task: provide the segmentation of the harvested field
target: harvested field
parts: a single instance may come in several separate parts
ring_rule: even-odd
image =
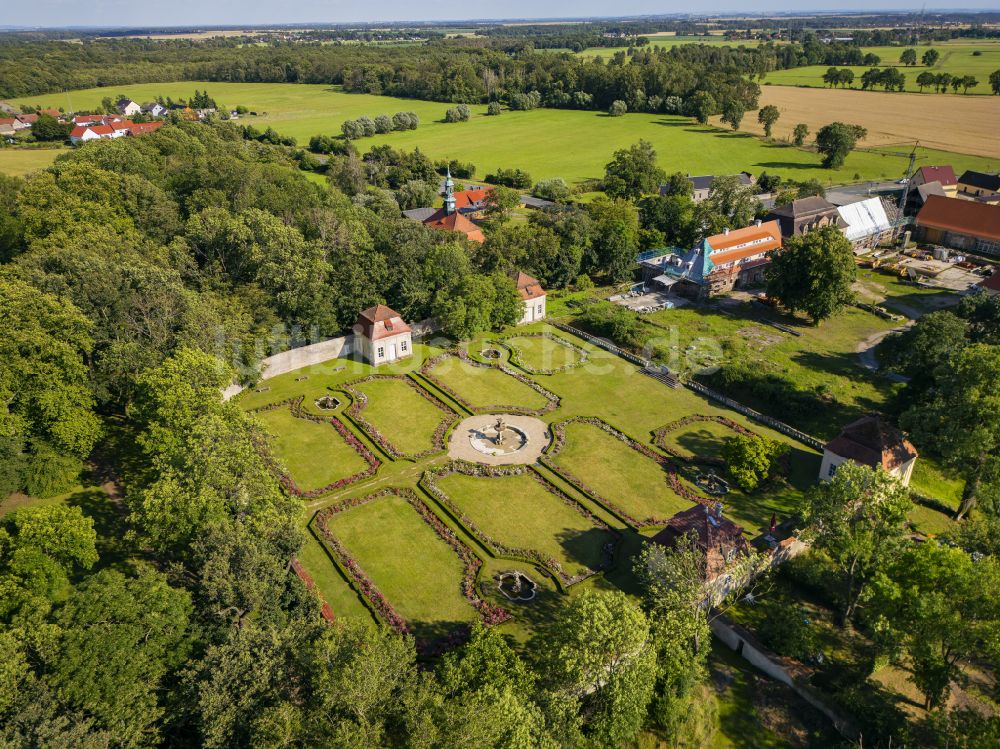
[[[774,86],[763,86],[759,105],[774,104],[782,113],[774,129],[774,137],[787,140],[797,123],[806,123],[810,129],[810,141],[819,128],[835,120],[865,126],[869,132],[862,146],[870,147],[919,141],[922,146],[1000,159],[1000,139],[996,134],[996,123],[1000,110],[1000,98],[992,97],[895,93]],[[757,133],[764,132],[757,122],[756,113],[748,112],[743,123],[744,129]],[[1000,167],[998,163],[993,165],[994,170]]]

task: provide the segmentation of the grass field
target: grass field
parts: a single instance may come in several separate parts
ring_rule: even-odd
[[[447,415],[424,397],[403,379],[378,379],[353,385],[352,389],[359,391],[367,397],[367,403],[360,413],[361,417],[369,422],[403,454],[411,455],[430,449],[433,444],[432,438],[435,430]]]
[[[1000,68],[1000,44],[990,40],[978,42],[966,40],[945,45],[915,46],[918,62],[926,50],[933,48],[940,52],[940,58],[934,66],[929,67],[921,65],[907,66],[899,64],[900,53],[907,47],[865,47],[863,52],[876,54],[882,59],[878,67],[897,67],[906,77],[905,91],[918,92],[916,78],[922,72],[927,71],[937,74],[946,73],[959,77],[969,75],[976,77],[979,82],[977,86],[969,89],[969,95],[976,94],[990,95],[989,75]],[[829,66],[810,66],[774,71],[767,75],[764,82],[779,85],[826,87],[821,78]],[[854,88],[861,88],[861,75],[872,66],[836,66],[850,68],[855,74]],[[973,55],[977,50],[981,55]]]
[[[57,157],[68,150],[63,148],[55,149],[35,149],[7,147],[0,149],[0,173],[12,176],[22,176],[47,167],[52,164]]]
[[[737,436],[737,432],[727,425],[714,421],[698,421],[667,433],[657,443],[673,454],[688,459],[718,455],[725,440]]]
[[[270,126],[305,143],[314,134],[339,134],[343,120],[404,110],[416,112],[422,121],[418,130],[372,137],[357,142],[362,151],[383,143],[408,150],[417,147],[433,159],[454,158],[475,163],[479,178],[500,167],[525,168],[535,180],[560,176],[572,182],[601,176],[614,151],[646,138],[656,147],[664,169],[694,174],[729,173],[745,169],[755,174],[764,171],[800,180],[815,178],[826,184],[853,181],[856,174],[863,180],[903,175],[907,158],[863,151],[852,153],[841,170],[821,169],[817,153],[697,124],[686,118],[637,113],[615,118],[597,112],[545,109],[523,112],[506,112],[498,117],[485,116],[485,106],[472,106],[473,116],[467,123],[447,124],[442,121],[447,104],[369,95],[347,94],[324,85],[181,82],[97,88],[33,97],[22,102],[81,111],[99,106],[101,98],[122,94],[142,102],[160,95],[176,98],[192,96],[194,89],[206,90],[224,106],[245,105],[262,115],[241,120],[259,126]],[[982,158],[930,153],[926,154],[936,162],[953,164],[958,171],[968,168],[987,169],[988,163]],[[938,112],[937,133],[951,126],[955,119],[922,96],[922,105]],[[789,114],[777,126],[779,135],[799,121]],[[833,108],[826,106],[817,116],[831,119]],[[772,85],[768,91],[798,91]],[[750,112],[744,120],[747,128],[755,117]]]
[[[541,336],[516,336],[504,340],[504,344],[516,352],[519,364],[529,372],[541,372],[575,366],[584,360],[584,356],[570,345],[559,342],[566,340],[560,337],[555,339]]]
[[[399,613],[409,622],[418,635],[432,635],[453,630],[456,623],[472,621],[478,617],[475,610],[461,592],[464,565],[454,551],[435,534],[406,500],[395,496],[384,496],[368,503],[333,515],[328,519],[328,527]]]
[[[916,94],[764,85],[760,99],[760,106],[773,105],[782,113],[772,132],[775,139],[789,139],[796,124],[805,123],[811,131],[806,143],[812,142],[819,128],[835,120],[862,125],[868,129],[868,137],[859,144],[868,150],[851,155],[845,167],[849,171],[852,158],[863,168],[857,171],[864,180],[870,174],[882,179],[897,179],[906,172],[903,157],[891,155],[896,152],[909,152],[914,142],[920,141],[917,165],[952,164],[957,174],[966,169],[981,169],[990,173],[1000,169],[1000,140],[995,133],[995,124],[1000,98],[928,94]],[[748,112],[742,123],[743,131],[759,134],[763,133],[754,112]]]
[[[473,410],[492,410],[506,406],[517,406],[533,410],[542,408],[547,404],[547,399],[527,385],[500,370],[490,367],[481,367],[455,357],[448,357],[441,360],[429,370],[428,375],[435,380],[440,381],[457,393],[458,397]]]
[[[574,575],[599,567],[602,557],[602,546],[613,538],[610,533],[595,526],[588,518],[567,505],[529,474],[481,478],[454,473],[438,480],[437,484],[457,507],[484,533],[505,546],[538,551],[548,558],[555,559],[566,573]]]
[[[331,425],[300,418],[293,415],[290,409],[282,407],[258,413],[257,417],[272,438],[273,450],[299,488],[305,492],[323,487],[341,478],[363,471],[368,465],[355,450],[345,442]]]
[[[640,522],[648,518],[666,519],[678,512],[691,508],[691,502],[675,494],[668,485],[663,467],[596,426],[579,422],[566,425],[566,443],[552,460],[559,468],[565,470]]]

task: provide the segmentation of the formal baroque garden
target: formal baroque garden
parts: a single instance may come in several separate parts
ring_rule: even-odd
[[[798,467],[765,490],[751,494],[733,489],[720,496],[704,478],[722,471],[721,447],[728,436],[757,434],[789,440],[686,389],[672,389],[643,374],[634,364],[572,335],[540,324],[447,349],[416,342],[413,356],[376,370],[361,362],[340,359],[280,376],[239,398],[243,408],[255,414],[270,442],[265,454],[286,487],[308,503],[311,534],[303,558],[320,594],[337,615],[357,616],[358,600],[373,618],[416,637],[423,653],[437,652],[459,642],[474,620],[505,625],[515,634],[537,623],[546,600],[597,584],[604,575],[628,579],[630,559],[642,538],[657,532],[673,515],[699,503],[712,506],[718,501],[743,526],[748,539],[759,535],[773,515],[789,518],[814,477],[819,455],[797,444],[788,461]],[[520,438],[499,451],[507,461],[465,450],[456,456],[449,443],[484,442],[490,448],[499,428]],[[536,422],[528,441],[524,428],[509,425]]]

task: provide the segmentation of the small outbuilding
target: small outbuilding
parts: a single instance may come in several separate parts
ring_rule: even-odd
[[[825,446],[819,475],[820,481],[828,481],[834,476],[838,467],[848,461],[871,467],[882,466],[886,471],[895,476],[905,485],[909,485],[918,454],[911,442],[897,429],[877,415],[869,415],[847,425],[840,434]]]
[[[723,515],[721,503],[713,508],[699,504],[677,513],[668,520],[666,526],[649,540],[673,549],[683,537],[693,534],[695,538],[695,546],[705,554],[704,574],[706,583],[711,584],[720,580],[724,575],[728,567],[740,556],[751,552],[742,527]]]
[[[509,275],[514,281],[520,296],[524,304],[524,313],[518,324],[520,325],[540,321],[546,317],[546,293],[538,280],[522,272],[513,272]]]
[[[411,328],[405,323],[397,312],[385,305],[379,304],[361,312],[353,328],[355,336],[354,343],[354,350],[359,353],[373,366],[389,363],[412,355],[412,337]]]

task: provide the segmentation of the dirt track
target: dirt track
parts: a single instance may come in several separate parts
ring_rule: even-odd
[[[1000,158],[1000,136],[996,127],[1000,118],[1000,97],[876,92],[763,85],[760,106],[772,104],[779,108],[781,116],[774,129],[773,136],[782,139],[789,138],[796,123],[805,122],[813,135],[819,127],[833,121],[864,125],[870,133],[861,146],[871,146],[906,143],[919,140],[922,146],[961,153]],[[762,132],[754,112],[748,112],[743,123],[743,129],[758,133]]]

